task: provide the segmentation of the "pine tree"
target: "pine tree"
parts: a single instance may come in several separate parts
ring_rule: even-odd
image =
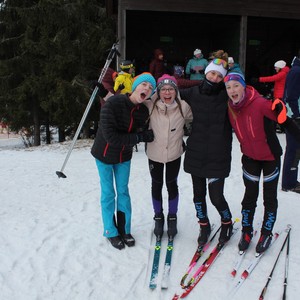
[[[106,51],[114,41],[114,32],[115,26],[113,20],[108,20],[105,13],[105,9],[95,0],[90,1],[86,0],[42,0],[38,1],[30,0],[7,0],[1,2],[0,15],[1,19],[0,30],[1,39],[0,46],[0,117],[5,117],[13,130],[19,130],[24,127],[28,130],[32,130],[34,137],[34,145],[40,145],[40,131],[41,125],[59,127],[61,135],[60,140],[64,140],[65,131],[69,128],[76,129],[90,96],[89,80],[97,78],[107,55]],[[49,133],[47,141],[50,142]]]

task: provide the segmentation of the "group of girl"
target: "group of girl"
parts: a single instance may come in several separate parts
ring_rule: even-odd
[[[241,145],[243,178],[245,191],[242,201],[242,233],[238,246],[241,251],[247,249],[253,236],[253,222],[259,190],[259,181],[262,174],[263,180],[264,214],[261,229],[261,234],[256,247],[256,252],[263,252],[268,248],[272,239],[272,232],[277,216],[277,189],[282,151],[275,132],[274,121],[284,124],[291,124],[285,113],[285,106],[281,101],[274,103],[261,97],[253,87],[246,85],[244,75],[240,73],[228,72],[228,54],[222,50],[214,52],[214,58],[205,69],[205,78],[199,85],[185,89],[179,89],[175,77],[165,74],[156,81],[150,73],[143,73],[134,79],[131,93],[123,95],[115,95],[107,100],[101,111],[98,132],[91,152],[95,158],[100,177],[101,193],[101,205],[104,233],[113,246],[119,249],[136,244],[131,232],[131,204],[128,186],[132,147],[140,142],[147,142],[146,154],[148,158],[151,181],[151,192],[154,215],[154,233],[159,239],[163,235],[165,219],[162,191],[164,180],[168,191],[168,205],[166,219],[168,236],[173,239],[177,232],[177,216],[179,197],[177,180],[181,164],[181,157],[184,152],[184,171],[191,174],[193,189],[193,201],[199,225],[198,243],[202,245],[206,243],[211,231],[206,202],[208,196],[220,215],[221,229],[218,242],[224,243],[230,239],[233,225],[231,211],[224,195],[225,178],[229,176],[231,164],[232,136],[234,131]],[[190,119],[192,115],[192,131],[185,144],[183,140],[185,119]],[[300,133],[295,129],[295,135]]]

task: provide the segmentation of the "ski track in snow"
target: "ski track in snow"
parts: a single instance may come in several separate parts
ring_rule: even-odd
[[[149,284],[155,239],[152,234],[153,228],[153,213],[150,190],[150,179],[147,160],[143,145],[138,145],[139,151],[134,153],[129,187],[132,199],[133,216],[132,221],[132,232],[136,240],[136,246],[120,251],[113,248],[102,235],[101,213],[99,203],[99,179],[94,159],[90,154],[91,140],[78,140],[65,168],[66,179],[58,178],[55,172],[60,170],[70,146],[71,142],[23,149],[18,139],[0,139],[0,163],[1,167],[0,182],[1,191],[0,206],[0,298],[4,300],[112,300],[123,299],[138,300],[142,299],[159,300],[172,299],[174,293],[180,291],[180,280],[186,270],[195,250],[199,229],[192,200],[192,188],[190,175],[181,170],[178,179],[180,198],[178,218],[178,234],[175,239],[170,276],[170,282],[168,290],[161,290],[160,283],[154,292],[149,289]],[[222,253],[187,299],[223,299],[253,257],[256,242],[259,237],[258,233],[237,274],[236,278],[232,281],[230,274],[237,252],[237,244],[241,234],[237,233],[232,239]],[[292,224],[287,295],[288,300],[299,298],[300,257],[298,251],[300,228],[300,198],[298,194],[281,192],[279,182],[278,195],[279,202],[278,217],[274,230],[283,230],[287,224]],[[283,232],[279,239],[261,261],[237,293],[234,299],[257,300],[280,250],[284,236]],[[242,179],[239,146],[234,136],[232,170],[230,176],[225,183],[225,193],[234,217],[240,217],[240,204],[244,190]],[[285,256],[283,251],[264,299],[274,300],[282,298]],[[166,233],[162,245],[159,272],[159,279],[162,275],[167,243]],[[208,200],[208,209],[211,222],[219,226],[219,216]],[[260,193],[254,222],[259,222],[263,214],[262,197]],[[202,263],[216,243],[216,238],[211,246],[197,264]],[[164,207],[167,212],[167,194],[164,186]],[[285,147],[285,135],[279,134],[281,145]]]

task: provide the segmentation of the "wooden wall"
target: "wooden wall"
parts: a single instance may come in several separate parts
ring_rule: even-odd
[[[121,5],[122,9],[133,10],[167,11],[174,12],[187,12],[198,13],[217,14],[249,16],[269,17],[293,19],[300,19],[300,5],[299,0],[241,0],[221,1],[217,0],[213,1],[203,0],[149,0],[145,1],[139,0],[119,0],[119,4]]]

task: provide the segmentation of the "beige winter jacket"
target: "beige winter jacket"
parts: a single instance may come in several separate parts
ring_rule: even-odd
[[[148,158],[156,162],[165,163],[175,160],[182,155],[184,151],[183,146],[184,129],[185,119],[192,119],[192,113],[189,105],[184,101],[180,100],[183,116],[180,111],[178,104],[175,102],[171,105],[167,107],[161,100],[158,100],[150,118],[150,123],[149,127],[154,131],[154,141],[147,144],[147,154]],[[154,104],[154,99],[143,102],[148,108],[150,114]]]

